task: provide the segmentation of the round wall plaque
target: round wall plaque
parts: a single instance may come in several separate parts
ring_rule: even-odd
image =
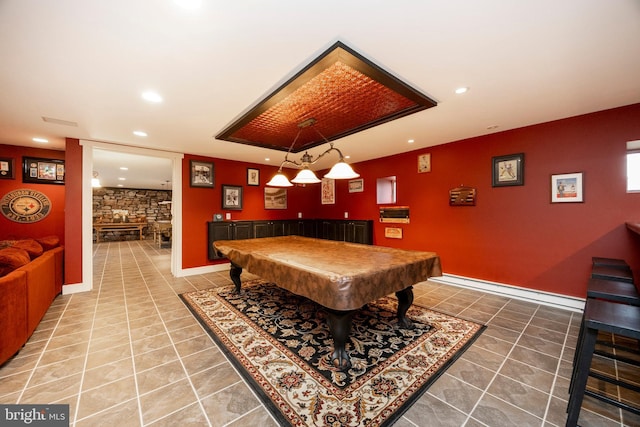
[[[48,197],[44,194],[38,191],[27,189],[19,189],[7,193],[0,201],[0,209],[3,215],[10,220],[21,223],[31,223],[39,221],[46,217],[49,213],[51,208],[51,203]]]

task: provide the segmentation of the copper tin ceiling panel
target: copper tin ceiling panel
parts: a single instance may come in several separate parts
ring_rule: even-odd
[[[318,132],[312,129],[302,130],[291,152],[296,153],[326,142],[319,133],[331,141],[422,110],[436,106],[436,102],[380,68],[342,43],[338,42],[260,102],[253,108],[218,134],[215,138],[229,141],[285,151],[289,149],[299,131],[299,124],[311,118],[316,120],[314,127]]]

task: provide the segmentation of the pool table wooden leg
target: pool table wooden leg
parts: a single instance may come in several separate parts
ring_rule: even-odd
[[[407,311],[413,302],[414,297],[412,289],[414,287],[410,286],[403,290],[396,292],[396,295],[398,299],[398,303],[397,316],[400,326],[407,329],[413,329],[413,324],[406,316]]]
[[[350,359],[345,347],[350,334],[352,318],[354,311],[345,311],[327,310],[327,315],[328,325],[334,341],[334,351],[331,357],[331,363],[341,371],[347,371],[351,366]]]
[[[230,277],[235,286],[235,291],[236,293],[240,293],[241,289],[241,281],[240,276],[242,272],[242,267],[239,266],[233,263],[231,263],[230,272]]]

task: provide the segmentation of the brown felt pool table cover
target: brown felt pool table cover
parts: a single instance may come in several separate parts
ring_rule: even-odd
[[[328,308],[347,311],[357,309],[378,298],[399,291],[417,283],[442,274],[439,257],[433,252],[410,251],[383,247],[293,236],[239,240],[222,240],[214,242],[214,248],[225,256],[234,264],[256,275],[296,294],[304,296]]]

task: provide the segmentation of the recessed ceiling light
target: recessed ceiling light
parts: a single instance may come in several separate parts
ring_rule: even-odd
[[[414,139],[410,139],[407,141],[409,144],[412,144],[416,141]]]
[[[270,158],[266,157],[268,158],[265,158],[265,161],[270,161]]]
[[[467,87],[459,87],[461,88],[457,88],[455,91],[456,94],[461,94],[465,93],[470,89]]]
[[[350,155],[345,155],[344,158],[346,159],[350,159]]]
[[[35,142],[43,143],[47,143],[49,142],[48,140],[44,138],[35,137],[31,139]]]
[[[123,167],[125,166],[121,167],[118,169],[123,170],[125,171],[128,170],[128,167]]]
[[[163,101],[162,97],[157,93],[152,91],[147,91],[142,94],[142,98],[147,101],[155,103],[159,103]]]
[[[123,184],[117,184],[117,187],[123,187]]]
[[[123,181],[127,179],[123,177],[119,177],[118,180]]]
[[[148,136],[146,132],[137,130],[132,132],[134,133],[133,134],[137,136],[144,137]]]

